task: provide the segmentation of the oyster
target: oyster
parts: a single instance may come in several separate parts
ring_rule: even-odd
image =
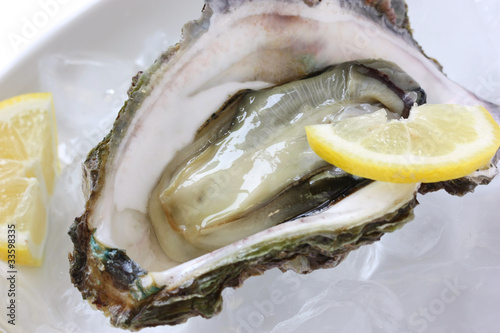
[[[110,316],[113,325],[134,330],[149,326],[179,323],[194,315],[211,317],[221,309],[223,287],[237,287],[245,278],[275,267],[303,272],[336,265],[353,249],[378,239],[385,232],[396,229],[411,218],[418,184],[403,185],[373,182],[351,176],[309,155],[296,131],[308,121],[332,121],[336,118],[384,107],[396,117],[404,116],[411,104],[424,102],[423,87],[430,102],[484,104],[499,122],[499,108],[476,97],[444,76],[435,62],[425,57],[409,33],[404,1],[281,1],[207,1],[201,20],[185,25],[183,40],[163,54],[153,66],[134,79],[129,96],[110,133],[89,155],[84,167],[86,210],[69,231],[75,248],[70,257],[72,280],[86,298]],[[240,200],[244,187],[237,182],[249,175],[255,159],[246,153],[239,161],[230,156],[239,146],[229,144],[235,135],[251,141],[245,152],[264,153],[283,141],[269,141],[268,137],[284,138],[300,149],[279,153],[293,156],[286,162],[308,163],[292,170],[266,172],[261,164],[258,176],[275,179],[253,182],[250,187],[263,186]],[[462,195],[478,184],[488,182],[496,171],[493,160],[491,166],[459,180],[419,186],[422,192],[443,188]],[[240,135],[248,125],[262,124],[255,136]],[[213,191],[214,184],[220,189],[234,187],[223,200],[216,199],[220,191]],[[212,177],[199,179],[210,167]],[[355,41],[368,37],[362,48]],[[222,148],[226,153],[224,160],[218,157]],[[282,104],[293,106],[280,113]],[[229,159],[230,168],[221,164]],[[301,114],[314,114],[312,119]],[[252,123],[250,116],[260,120]]]

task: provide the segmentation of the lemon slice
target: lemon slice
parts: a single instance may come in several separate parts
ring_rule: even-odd
[[[59,170],[57,154],[57,140],[55,116],[54,112],[52,96],[50,93],[33,93],[14,97],[4,101],[0,102],[0,159],[12,159],[20,161],[30,161],[34,166],[38,163],[43,174],[43,179],[50,195],[53,191],[55,180]],[[4,128],[9,130],[4,132]],[[9,154],[3,154],[4,151]]]
[[[8,265],[23,265],[38,266],[42,264],[43,252],[47,230],[47,208],[49,201],[49,196],[53,191],[58,170],[56,130],[52,96],[48,92],[22,95],[0,102],[0,236],[0,259],[7,261]]]
[[[10,264],[12,270],[17,265],[40,266],[43,260],[43,251],[45,240],[47,225],[47,214],[46,207],[48,202],[42,187],[36,178],[14,177],[0,182],[0,232],[4,238],[0,242],[0,258]],[[13,234],[13,238],[8,236]]]
[[[459,178],[487,165],[500,146],[500,128],[486,109],[480,106],[440,105],[425,104],[412,109],[408,119],[394,120],[388,121],[386,111],[382,109],[370,114],[345,119],[332,124],[314,125],[306,127],[307,138],[311,147],[321,158],[351,174],[375,180],[400,183],[435,182]]]

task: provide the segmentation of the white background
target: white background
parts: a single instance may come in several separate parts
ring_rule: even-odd
[[[58,27],[74,17],[74,15],[97,0],[0,0],[0,73],[2,73],[16,57],[20,56],[31,45],[37,43],[50,33],[50,31]]]

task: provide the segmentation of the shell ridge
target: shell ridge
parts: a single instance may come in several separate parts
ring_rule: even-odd
[[[108,271],[100,269],[105,266],[101,259],[93,254],[89,244],[93,233],[91,215],[107,181],[106,175],[115,158],[115,150],[119,142],[129,129],[136,111],[154,87],[157,77],[156,72],[164,70],[172,58],[187,48],[209,29],[212,18],[230,13],[235,8],[252,0],[207,0],[200,19],[187,23],[184,27],[180,42],[163,53],[151,67],[133,79],[129,92],[129,100],[125,102],[118,115],[109,134],[89,153],[83,165],[84,189],[86,200],[85,212],[75,219],[68,232],[74,245],[74,250],[69,255],[71,281],[80,291],[83,297],[95,305],[111,318],[111,323],[128,329],[137,330],[143,327],[164,324],[178,324],[195,315],[211,317],[220,311],[222,302],[220,291],[225,287],[237,287],[248,277],[259,274],[272,267],[306,273],[318,268],[333,267],[343,260],[350,250],[379,239],[384,232],[399,227],[412,217],[412,209],[417,203],[415,198],[398,211],[396,215],[384,216],[390,221],[372,221],[358,238],[354,242],[347,242],[338,252],[328,250],[325,238],[303,239],[299,253],[285,251],[281,248],[261,250],[270,252],[257,259],[253,258],[234,264],[227,269],[232,269],[231,274],[221,280],[220,275],[226,271],[208,273],[203,276],[208,285],[192,293],[193,297],[182,296],[183,292],[188,293],[199,285],[184,286],[168,290],[168,286],[156,292],[149,300],[154,299],[151,303],[144,301],[133,302],[133,297],[130,292],[125,292],[111,282],[108,290],[100,283],[100,279],[110,282],[112,274]],[[374,21],[392,32],[402,36],[419,50],[423,51],[412,36],[405,2],[401,0],[322,0],[272,0],[273,3],[302,3],[308,7],[319,6],[325,3],[336,3]],[[133,285],[145,271],[133,270],[120,285],[124,289],[124,284]],[[163,301],[173,295],[183,301],[178,303]],[[114,274],[120,274],[120,270],[126,273],[128,268],[116,265]],[[120,260],[133,262],[123,251],[120,255]],[[458,182],[453,187],[463,188],[466,184]],[[496,107],[497,121],[500,113]],[[422,191],[432,188],[423,187]],[[500,157],[498,152],[496,158]]]

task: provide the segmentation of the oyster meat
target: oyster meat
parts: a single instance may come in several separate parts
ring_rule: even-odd
[[[500,107],[478,98],[446,77],[437,63],[425,56],[410,34],[404,1],[278,0],[208,0],[204,6],[202,17],[184,27],[182,40],[159,57],[151,67],[134,78],[128,99],[120,112],[111,132],[89,154],[84,166],[84,190],[87,201],[84,214],[76,219],[69,232],[75,248],[70,255],[72,281],[86,299],[110,316],[112,325],[134,330],[149,326],[180,323],[193,316],[211,317],[220,311],[222,304],[221,292],[226,287],[237,287],[248,277],[274,267],[304,273],[338,264],[350,251],[380,238],[383,233],[399,228],[412,217],[416,194],[443,188],[454,194],[463,194],[495,177],[497,156],[483,169],[461,179],[435,184],[389,184],[352,176],[318,158],[306,144],[304,125],[323,123],[384,108],[391,118],[407,117],[412,104],[438,103],[483,104],[500,123]],[[355,42],[366,37],[362,48]]]

